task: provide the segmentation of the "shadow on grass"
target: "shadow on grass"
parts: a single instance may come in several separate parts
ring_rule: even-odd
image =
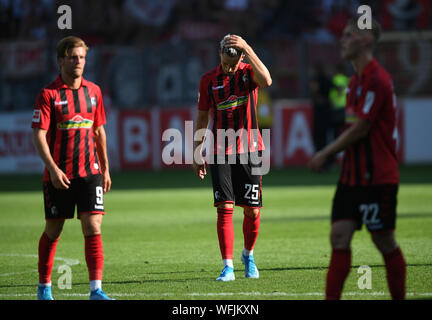
[[[201,280],[205,280],[214,281],[214,277],[203,277],[201,278],[194,278],[174,279],[170,278],[162,279],[148,279],[134,280],[112,281],[104,281],[104,284],[115,285],[140,284],[151,283],[157,283],[176,282],[183,283],[191,281]],[[288,267],[266,268],[260,268],[260,271],[287,271],[310,270],[319,270],[323,271],[327,270],[327,266],[313,266],[311,267]],[[166,272],[150,272],[145,274],[152,275],[159,275],[182,274],[202,272],[210,272],[205,270],[197,271],[192,271],[184,270],[186,271]],[[0,285],[0,288],[23,288],[30,287],[34,288],[37,286],[34,284],[11,284],[7,285]],[[431,267],[432,264],[407,264],[407,267]],[[81,282],[77,283],[73,283],[73,286],[87,286],[90,284],[87,282]],[[381,264],[377,264],[375,265],[369,265],[369,267],[374,268],[385,268],[385,265]],[[360,265],[356,266],[351,266],[352,269],[356,269],[360,267]]]

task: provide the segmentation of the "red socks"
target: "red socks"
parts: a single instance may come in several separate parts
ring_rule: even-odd
[[[388,283],[390,292],[393,300],[401,300],[405,299],[405,291],[406,269],[406,264],[402,253],[399,247],[393,251],[387,254],[383,255],[385,263],[387,278]]]
[[[233,259],[234,234],[233,217],[234,208],[218,208],[217,211],[218,215],[217,222],[217,230],[219,242],[221,253],[223,259]],[[246,250],[253,250],[255,243],[257,239],[260,225],[260,214],[254,219],[245,215],[243,222],[244,246]]]
[[[46,233],[44,231],[39,241],[38,252],[38,265],[39,279],[39,283],[43,284],[51,282],[51,278],[52,270],[54,262],[54,258],[57,244],[59,239],[53,240],[49,239]]]
[[[217,220],[217,230],[221,254],[223,259],[233,259],[234,232],[233,219],[233,208],[218,208],[217,211],[218,215]]]
[[[348,249],[333,249],[330,263],[327,275],[326,288],[326,300],[336,300],[340,299],[345,280],[350,271],[351,265],[351,251]],[[393,300],[401,300],[405,299],[406,264],[400,248],[398,248],[387,254],[383,255],[385,264],[389,289]]]
[[[256,241],[258,236],[258,233],[260,225],[260,213],[258,213],[257,217],[254,219],[246,215],[244,215],[243,225],[244,243],[244,248],[247,250],[253,250]]]
[[[344,283],[350,271],[351,265],[351,249],[333,249],[332,252],[330,263],[327,275],[326,284],[326,300],[338,300],[340,299]]]
[[[89,276],[90,280],[102,280],[104,258],[101,235],[90,236],[85,237],[85,256],[89,272]],[[39,242],[38,253],[39,260],[38,261],[39,283],[47,283],[51,282],[51,277],[57,243],[59,239],[53,240],[49,239],[45,232],[44,232],[41,237]]]
[[[104,259],[102,241],[101,235],[85,236],[85,257],[89,273],[89,277],[90,281],[95,280],[102,280]]]

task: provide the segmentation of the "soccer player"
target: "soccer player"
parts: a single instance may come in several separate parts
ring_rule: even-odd
[[[111,300],[102,290],[102,279],[104,258],[101,234],[102,217],[105,213],[103,196],[111,187],[106,141],[106,134],[103,126],[106,121],[101,91],[98,86],[82,77],[84,70],[88,48],[81,38],[70,36],[59,41],[57,45],[57,61],[61,72],[56,80],[41,90],[37,97],[32,122],[34,144],[46,167],[43,179],[43,189],[45,213],[45,229],[39,241],[38,254],[38,267],[39,275],[38,300],[52,300],[51,285],[51,276],[55,253],[65,220],[74,217],[75,206],[77,206],[77,216],[80,220],[85,241],[85,257],[89,273],[91,300]]]
[[[321,169],[327,158],[343,150],[344,154],[341,175],[333,201],[330,238],[332,251],[326,282],[326,299],[340,299],[344,283],[351,269],[351,252],[350,245],[353,234],[365,224],[375,245],[382,255],[384,260],[390,293],[393,299],[405,299],[406,264],[401,250],[396,241],[394,233],[396,223],[396,208],[399,179],[398,165],[396,153],[397,139],[397,116],[396,101],[391,78],[373,56],[373,50],[379,39],[381,26],[374,20],[371,29],[360,30],[354,18],[345,27],[340,43],[342,57],[351,61],[355,71],[349,82],[346,107],[346,129],[336,140],[315,154],[307,166],[316,172]]]
[[[245,266],[245,276],[249,278],[259,278],[259,273],[254,261],[253,250],[258,234],[260,223],[260,208],[262,208],[261,179],[262,175],[253,172],[254,165],[260,165],[252,160],[252,156],[263,150],[263,144],[257,121],[256,107],[258,91],[258,87],[269,87],[272,81],[269,71],[261,61],[247,42],[238,35],[227,35],[221,40],[219,50],[220,64],[214,69],[203,75],[200,81],[199,90],[198,113],[195,132],[207,128],[209,121],[209,112],[213,120],[211,133],[214,138],[214,163],[210,163],[210,170],[212,179],[214,199],[214,205],[217,209],[217,233],[224,267],[217,281],[228,281],[235,280],[233,260],[233,249],[234,239],[233,216],[234,205],[243,207],[244,218],[243,222],[244,246],[241,258]],[[206,174],[206,164],[202,158],[203,144],[203,140],[194,142],[194,149],[197,155],[194,159],[194,171],[203,180]],[[227,132],[230,128],[232,133],[225,136],[219,136],[220,132]],[[229,161],[228,156],[234,156],[235,161]],[[239,158],[247,154],[247,161]],[[245,56],[250,64],[242,62]]]

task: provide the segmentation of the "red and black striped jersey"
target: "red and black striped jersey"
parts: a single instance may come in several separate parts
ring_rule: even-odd
[[[374,59],[365,66],[360,77],[356,74],[351,77],[347,91],[346,120],[347,126],[352,125],[358,117],[370,121],[371,125],[368,135],[352,145],[345,150],[340,181],[343,184],[354,186],[362,186],[384,184],[399,184],[399,175],[396,149],[397,145],[397,112],[396,99],[391,78],[387,71],[378,64],[378,60]]]
[[[253,70],[250,64],[241,62],[237,71],[234,75],[230,76],[223,73],[221,64],[216,68],[208,72],[201,77],[199,88],[199,92],[198,109],[204,111],[210,110],[211,116],[213,121],[212,125],[215,153],[218,154],[225,152],[227,154],[254,152],[260,150],[264,150],[264,147],[258,125],[257,116],[257,110],[258,86],[253,80]],[[222,150],[225,145],[225,151]]]
[[[55,81],[44,88],[39,92],[36,101],[32,122],[32,128],[39,128],[47,130],[47,140],[53,160],[69,179],[84,177],[101,173],[97,153],[93,129],[106,123],[104,107],[100,88],[95,84],[82,78],[80,89],[69,89],[59,74]],[[48,172],[45,168],[44,181],[49,181]]]

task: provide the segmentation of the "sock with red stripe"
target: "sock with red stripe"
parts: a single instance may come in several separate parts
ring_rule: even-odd
[[[243,225],[244,243],[244,248],[246,253],[252,254],[253,249],[257,239],[260,225],[260,211],[254,220],[253,218],[252,218],[246,215],[244,215]]]
[[[333,249],[327,275],[326,284],[326,300],[339,300],[343,289],[344,283],[350,271],[351,267],[351,249]]]
[[[85,236],[85,257],[88,269],[89,275],[89,279],[91,282],[92,290],[94,290],[101,287],[101,283],[103,272],[104,257],[103,250],[102,239],[100,233],[99,235]]]
[[[217,211],[218,215],[217,220],[217,231],[219,243],[222,259],[227,260],[233,260],[234,233],[233,218],[233,214],[234,208],[218,208]]]
[[[47,284],[51,283],[51,279],[52,271],[56,249],[59,238],[55,240],[50,239],[44,231],[39,241],[38,252],[38,266],[39,280],[39,284]]]
[[[401,300],[405,299],[405,292],[406,270],[406,264],[401,250],[398,246],[394,251],[383,255],[385,263],[387,279],[388,284],[391,295],[393,300]]]

